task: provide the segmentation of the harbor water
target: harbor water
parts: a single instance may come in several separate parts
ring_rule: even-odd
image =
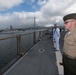
[[[13,38],[6,39],[4,40],[0,40],[0,70],[2,68],[15,58],[17,57],[17,38],[15,37]],[[12,36],[22,35],[24,36],[21,36],[21,46],[22,46],[20,50],[20,51],[25,52],[27,52],[34,44],[33,39],[34,39],[33,35],[34,37],[34,31],[32,30],[26,30],[26,31],[12,32],[4,33],[0,33],[0,38],[6,38]],[[35,34],[36,38],[36,42],[39,38],[39,32],[36,32],[36,36]],[[30,33],[32,34],[26,35],[23,34],[27,34],[28,33]],[[32,32],[33,33],[31,33],[31,32]]]

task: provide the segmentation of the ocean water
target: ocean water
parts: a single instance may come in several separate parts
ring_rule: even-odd
[[[15,37],[13,38],[2,40],[0,40],[0,68],[3,68],[5,66],[11,61],[15,58],[17,57],[17,51],[18,53],[17,48],[17,38]],[[33,32],[35,31],[31,30],[27,30],[25,31],[21,32],[23,31],[19,32],[6,33],[0,34],[0,38],[4,38],[12,36],[16,36],[20,34],[21,36],[21,47],[19,52],[24,52],[24,53],[28,51],[34,44],[34,39],[33,41],[34,37],[34,33]],[[38,41],[39,37],[39,32],[36,32],[36,41]],[[28,34],[26,33],[32,33],[28,35],[24,35],[26,34]],[[41,33],[41,35],[42,35],[42,34]]]

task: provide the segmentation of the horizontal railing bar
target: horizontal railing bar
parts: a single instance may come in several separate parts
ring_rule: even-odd
[[[14,38],[18,36],[19,35],[15,36],[3,38],[0,38],[0,40],[6,40],[4,39]],[[20,36],[24,35],[28,35],[33,33],[35,32],[29,32],[31,33],[19,34]],[[39,31],[34,31],[37,32],[41,32]],[[43,29],[42,31],[44,31]]]
[[[18,36],[12,36],[12,37],[0,38],[0,40],[6,40],[4,39],[14,38]]]

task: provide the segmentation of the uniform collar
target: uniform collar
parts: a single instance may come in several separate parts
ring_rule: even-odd
[[[68,32],[67,35],[68,36],[75,31],[76,31],[76,27],[74,30]]]
[[[70,30],[67,34],[68,35],[72,34],[71,33]]]

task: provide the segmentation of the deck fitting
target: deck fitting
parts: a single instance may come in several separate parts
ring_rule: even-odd
[[[44,52],[46,50],[42,49],[37,50],[40,52]]]

